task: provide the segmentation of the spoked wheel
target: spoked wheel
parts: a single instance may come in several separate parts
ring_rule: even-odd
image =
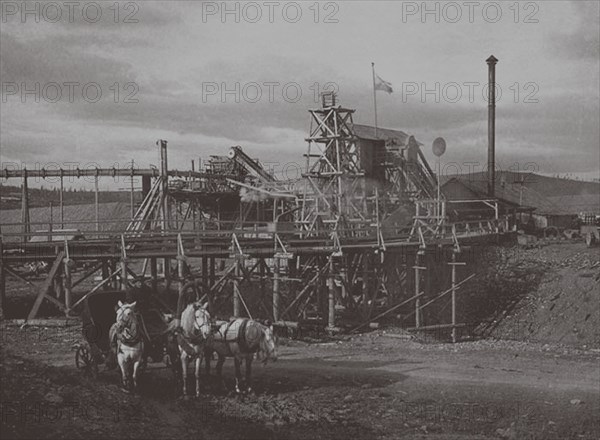
[[[98,375],[98,364],[92,353],[91,347],[87,344],[82,344],[77,347],[77,350],[75,356],[75,361],[77,369],[81,371],[85,376],[89,376],[95,379]]]

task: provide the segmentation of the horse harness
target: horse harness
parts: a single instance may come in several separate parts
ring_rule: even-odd
[[[223,331],[219,325],[213,330],[220,335],[222,339],[217,341],[225,344],[232,355],[228,343],[236,343],[239,345],[241,353],[252,353],[256,348],[255,344],[250,344],[247,338],[246,333],[247,326],[250,319],[244,317],[239,325],[235,339],[226,339],[229,332],[233,325],[239,322],[238,320],[230,321]],[[190,357],[194,357],[198,355],[194,347],[195,346],[200,345],[204,342],[209,342],[214,339],[214,333],[211,334],[208,339],[203,338],[198,329],[195,329],[195,334],[190,338],[186,338],[181,331],[181,329],[177,329],[176,332],[178,344]]]
[[[207,340],[203,336],[201,332],[200,328],[193,327],[194,332],[192,336],[188,338],[189,337],[184,336],[181,326],[175,329],[175,332],[178,344],[188,355],[193,358],[198,355],[194,347],[200,345]],[[211,334],[208,338],[212,338]]]
[[[224,330],[225,331],[218,330],[218,332],[221,336],[222,340],[217,342],[223,342],[227,347],[231,356],[233,354],[229,346],[229,343],[237,343],[242,353],[251,353],[257,348],[255,344],[251,343],[254,341],[248,341],[246,333],[247,326],[250,319],[244,318],[239,325],[237,333],[234,339],[227,339],[227,336],[231,327],[236,323],[240,321],[234,320],[228,323]]]

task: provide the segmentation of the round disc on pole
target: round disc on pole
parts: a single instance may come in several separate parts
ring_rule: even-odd
[[[432,150],[435,156],[439,157],[443,155],[446,150],[446,144],[445,140],[441,137],[437,137],[433,142],[432,146]]]

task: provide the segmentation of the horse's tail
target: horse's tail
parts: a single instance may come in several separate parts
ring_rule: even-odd
[[[261,326],[257,321],[249,320],[246,325],[244,335],[239,335],[245,339],[245,344],[247,347],[248,351],[255,351],[259,349],[260,345],[260,340],[262,336],[262,330]]]

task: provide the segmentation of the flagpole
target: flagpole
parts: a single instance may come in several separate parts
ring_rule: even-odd
[[[373,92],[374,108],[375,128],[375,137],[377,138],[378,123],[377,120],[377,109],[376,92],[375,85],[376,87],[375,73],[374,66],[374,62],[372,62],[372,66],[373,84]]]

